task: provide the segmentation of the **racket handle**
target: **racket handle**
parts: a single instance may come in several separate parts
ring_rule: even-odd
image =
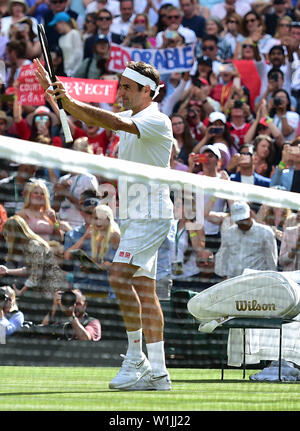
[[[73,139],[69,126],[66,113],[64,110],[65,109],[59,109],[60,119],[63,130],[66,143],[69,143],[73,142]]]

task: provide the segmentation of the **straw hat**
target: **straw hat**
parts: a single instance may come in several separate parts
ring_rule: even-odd
[[[72,149],[76,151],[80,151],[88,153],[93,154],[93,148],[90,144],[87,137],[82,137],[75,140],[72,146]]]
[[[28,11],[28,6],[25,0],[10,0],[8,7],[8,11],[11,16],[12,12],[12,5],[18,3],[23,5],[24,7],[24,13],[26,14]]]

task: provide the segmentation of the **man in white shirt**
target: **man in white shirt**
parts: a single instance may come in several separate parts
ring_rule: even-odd
[[[139,390],[171,390],[171,384],[165,361],[163,334],[164,324],[163,315],[157,295],[155,281],[158,249],[168,234],[171,227],[173,216],[173,208],[168,188],[149,184],[128,184],[127,179],[123,178],[118,183],[119,201],[119,217],[121,221],[121,241],[110,270],[110,283],[119,301],[128,337],[128,349],[120,371],[108,386],[112,389]],[[173,138],[171,121],[166,115],[159,112],[157,104],[152,102],[158,94],[160,87],[160,75],[154,67],[142,62],[130,62],[121,76],[119,89],[123,104],[128,111],[116,114],[72,99],[67,93],[61,82],[53,83],[54,91],[48,90],[51,82],[47,73],[37,58],[34,62],[37,67],[37,76],[43,88],[57,100],[61,100],[65,110],[86,123],[97,125],[106,129],[118,131],[120,137],[119,158],[126,160],[167,168],[169,167]],[[142,333],[144,333],[149,361],[142,350]],[[137,194],[142,198],[136,206]],[[132,191],[136,186],[135,195]]]
[[[168,33],[172,32],[176,32],[180,34],[184,39],[186,45],[196,43],[197,39],[196,35],[194,31],[182,25],[183,13],[178,7],[170,6],[167,11],[167,16],[168,28],[164,31],[159,32],[156,37],[157,48],[162,48],[164,41],[164,37],[168,39]]]
[[[246,0],[226,0],[222,3],[219,3],[213,6],[211,10],[211,16],[217,17],[221,20],[222,20],[228,15],[231,13],[235,13],[242,17],[251,10],[250,4],[246,2],[244,1]]]
[[[215,257],[215,272],[218,276],[229,278],[241,275],[246,268],[260,270],[270,270],[277,271],[278,254],[275,235],[270,227],[256,222],[251,216],[249,204],[242,202],[234,202],[231,207],[230,211],[232,220],[235,224],[228,229],[222,234],[221,241],[221,245]]]
[[[134,5],[133,0],[120,0],[120,11],[121,15],[114,18],[112,24],[110,28],[111,33],[113,33],[112,41],[115,43],[121,44],[127,35],[130,29],[132,22],[134,18]]]

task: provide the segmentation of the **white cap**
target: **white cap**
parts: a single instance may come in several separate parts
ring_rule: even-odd
[[[204,153],[206,151],[210,151],[219,159],[221,159],[221,153],[218,147],[213,144],[209,144],[211,145],[206,145],[200,148],[200,154]]]
[[[244,202],[240,201],[238,202],[234,202],[231,207],[230,210],[231,217],[233,222],[236,222],[247,219],[250,217],[250,208],[248,204]]]
[[[222,112],[214,111],[216,112],[212,112],[209,116],[209,119],[210,123],[214,123],[215,121],[220,120],[225,124],[226,124],[226,117]]]

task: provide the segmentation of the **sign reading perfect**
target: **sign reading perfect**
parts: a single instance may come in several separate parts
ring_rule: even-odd
[[[84,79],[64,77],[58,77],[60,81],[62,81],[69,95],[75,99],[79,100],[83,102],[93,102],[110,103],[114,103],[116,95],[118,84],[118,80],[100,80]]]

